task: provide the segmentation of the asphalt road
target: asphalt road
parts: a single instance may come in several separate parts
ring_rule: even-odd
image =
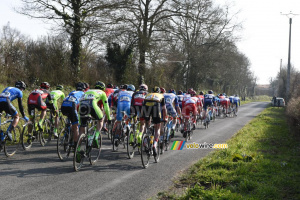
[[[63,162],[58,159],[55,143],[49,146],[42,147],[37,143],[33,146],[31,150],[26,152],[20,149],[12,158],[6,158],[3,151],[0,156],[0,199],[6,200],[11,199],[88,199],[146,199],[155,195],[160,191],[166,190],[172,183],[172,179],[177,176],[180,172],[208,154],[212,150],[206,149],[196,149],[170,150],[164,153],[160,158],[159,163],[154,163],[153,157],[150,164],[147,169],[143,169],[140,156],[137,153],[133,159],[127,159],[126,149],[120,149],[119,152],[113,152],[108,140],[105,134],[103,144],[103,150],[99,160],[96,165],[90,166],[88,162],[79,172],[74,172],[72,160]],[[264,109],[268,103],[264,102],[255,102],[241,106],[237,118],[232,118],[218,119],[210,125],[209,129],[205,130],[204,127],[199,125],[194,133],[192,140],[186,143],[224,143],[246,124]],[[178,141],[183,139],[181,134],[177,133],[171,141]]]

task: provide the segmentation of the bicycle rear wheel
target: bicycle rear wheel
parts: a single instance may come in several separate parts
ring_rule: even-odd
[[[130,129],[127,139],[127,154],[129,159],[132,159],[134,157],[134,153],[136,144],[136,140],[134,132],[131,130]]]
[[[51,126],[52,126],[50,121],[47,119],[46,119],[43,124],[42,130],[37,131],[39,132],[38,136],[39,134],[39,139],[41,146],[44,146],[51,141],[52,134],[51,130]]]
[[[32,146],[33,140],[32,142],[33,129],[32,131],[33,127],[33,125],[30,121],[30,123],[25,124],[22,131],[21,136],[21,142],[22,146],[25,151],[29,150]],[[32,133],[29,133],[28,129],[30,126],[31,130]]]
[[[92,165],[96,163],[97,162],[99,158],[101,153],[102,141],[102,135],[100,134],[98,138],[99,148],[95,145],[96,146],[91,145],[93,146],[87,148],[89,148],[89,156],[88,154],[90,164]]]
[[[142,140],[141,149],[141,159],[143,167],[146,168],[149,166],[149,162],[151,154],[151,151],[150,138],[147,134],[143,134],[142,138],[141,142]]]
[[[7,157],[10,157],[14,155],[17,151],[20,143],[20,139],[21,129],[19,126],[17,126],[11,131],[12,137],[12,141],[10,141],[7,139],[5,140],[4,147],[4,152]]]
[[[70,144],[70,134],[72,134],[72,133],[65,129],[62,129],[59,135],[58,134],[57,145],[57,150],[58,156],[61,161],[64,161],[68,159],[70,155],[72,149],[69,144]]]
[[[73,162],[73,166],[75,171],[79,171],[82,167],[86,156],[85,154],[87,149],[87,138],[86,134],[81,134],[81,135],[78,140],[77,144],[75,148]]]
[[[157,153],[158,154],[154,155],[154,159],[157,164],[159,162],[160,154],[159,150],[160,138],[157,143]],[[153,144],[152,146],[151,144],[152,148],[154,148]]]

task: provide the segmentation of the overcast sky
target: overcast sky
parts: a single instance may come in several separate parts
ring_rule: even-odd
[[[245,54],[249,59],[251,63],[251,69],[257,77],[259,84],[268,84],[271,77],[275,77],[279,71],[281,58],[283,66],[287,66],[288,52],[289,26],[289,17],[280,14],[280,12],[287,14],[291,11],[295,14],[300,14],[300,0],[215,0],[215,3],[223,3],[226,1],[232,5],[232,11],[239,11],[238,20],[243,21],[243,30],[238,34],[243,38],[237,44],[241,52]],[[18,6],[21,0],[0,0],[0,26],[1,28],[9,22],[11,27],[18,30],[23,34],[27,35],[36,40],[39,36],[46,35],[50,26],[36,19],[31,19],[25,16],[18,14],[13,11],[13,7]],[[293,17],[291,47],[291,64],[298,70],[300,70],[300,15]]]

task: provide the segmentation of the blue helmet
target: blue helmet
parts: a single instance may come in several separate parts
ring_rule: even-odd
[[[176,91],[174,89],[170,89],[169,92],[170,93],[176,94]]]
[[[131,84],[128,84],[127,86],[127,90],[130,91],[135,91],[135,86]]]

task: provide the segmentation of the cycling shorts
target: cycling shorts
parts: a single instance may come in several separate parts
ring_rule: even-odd
[[[103,118],[103,114],[100,108],[98,107],[97,102],[96,102],[92,100],[84,100],[80,102],[79,111],[79,125],[83,127],[86,127],[88,123],[88,119],[90,118],[90,115],[93,119],[100,120]]]
[[[142,113],[142,117],[145,118],[146,121],[149,121],[151,117],[154,124],[158,124],[161,123],[161,104],[158,102],[149,101],[145,100],[144,103]]]
[[[133,117],[138,116],[140,120],[144,120],[143,115],[142,117],[142,112],[143,106],[136,106],[138,105],[131,107],[132,118]]]
[[[234,106],[235,104],[237,108],[238,106],[238,101],[234,101]]]
[[[213,104],[212,100],[207,99],[209,100],[205,101],[204,102],[204,106],[203,107],[206,112],[208,106],[212,106]]]
[[[62,106],[61,109],[62,114],[68,117],[70,120],[72,124],[72,125],[77,124],[78,124],[78,114],[76,109],[76,105],[75,102],[69,102],[73,105],[71,106]]]
[[[185,118],[189,118],[190,117],[190,113],[192,112],[194,116],[195,115],[197,114],[197,109],[195,104],[193,103],[187,103],[189,104],[185,104],[184,109],[183,107],[182,113]]]
[[[13,117],[18,113],[16,109],[13,105],[9,99],[6,100],[8,101],[4,101],[0,102],[0,114],[2,111],[6,111],[5,112]]]
[[[121,113],[125,111],[127,116],[129,117],[130,115],[131,103],[126,101],[122,101],[124,102],[119,102],[117,108],[116,119],[117,121],[121,121],[123,118],[123,114],[124,113]]]
[[[171,105],[167,105],[166,107],[167,111],[167,114],[173,117],[174,119],[177,115],[177,113],[175,108]]]

